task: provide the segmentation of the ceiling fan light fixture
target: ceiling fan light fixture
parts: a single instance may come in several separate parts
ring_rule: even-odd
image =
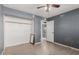
[[[45,11],[49,12],[51,9],[51,7],[48,8],[48,7],[43,8],[45,9]]]
[[[58,8],[61,6],[58,4],[46,4],[46,6],[41,6],[37,7],[37,9],[44,8],[46,12],[49,12],[51,9],[51,7]]]
[[[47,7],[45,5],[45,10],[47,10]]]
[[[50,12],[51,8],[51,6],[49,9]]]

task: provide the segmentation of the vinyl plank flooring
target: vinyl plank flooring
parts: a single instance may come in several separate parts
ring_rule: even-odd
[[[16,46],[5,48],[4,56],[5,55],[79,55],[79,51],[76,51],[72,49],[61,46],[48,42],[42,42],[44,43],[34,44],[36,45],[29,44],[29,43]]]

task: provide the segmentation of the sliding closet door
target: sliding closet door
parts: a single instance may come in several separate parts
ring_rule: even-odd
[[[31,31],[31,20],[24,19],[12,17],[5,16],[4,19],[4,28],[5,36],[4,34],[5,40],[5,47],[17,45],[27,43],[29,43]]]
[[[47,24],[47,41],[54,42],[54,21],[48,21]]]

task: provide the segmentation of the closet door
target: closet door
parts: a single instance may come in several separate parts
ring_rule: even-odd
[[[31,31],[31,20],[26,19],[22,19],[13,17],[9,17],[5,16],[4,19],[4,32],[5,36],[4,34],[5,39],[4,37],[5,41],[5,47],[19,45],[20,44],[29,43]]]
[[[48,21],[47,24],[47,41],[54,42],[54,21]]]

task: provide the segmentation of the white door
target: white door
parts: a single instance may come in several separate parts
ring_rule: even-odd
[[[47,24],[47,41],[54,42],[54,21],[48,21]]]
[[[5,47],[17,45],[27,43],[29,43],[31,30],[31,21],[26,19],[22,19],[13,17],[9,17],[5,16],[4,19],[4,35]]]

